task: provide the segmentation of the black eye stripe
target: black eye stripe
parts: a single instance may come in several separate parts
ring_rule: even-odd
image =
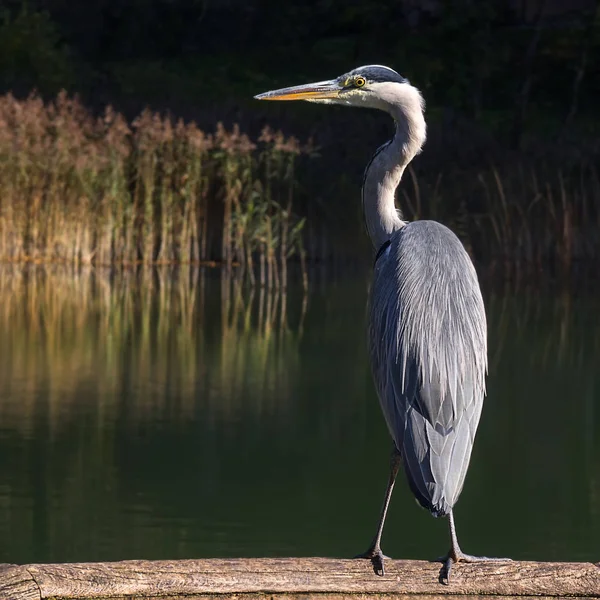
[[[391,69],[378,66],[368,66],[361,68],[360,72],[349,73],[350,76],[361,77],[367,81],[373,83],[386,82],[407,83],[407,80],[399,74]]]
[[[397,83],[408,83],[408,80],[396,72],[389,68],[374,65],[363,67],[347,73],[337,79],[340,85],[346,90],[363,87],[367,84],[392,82]],[[357,85],[357,80],[363,80],[363,85]]]

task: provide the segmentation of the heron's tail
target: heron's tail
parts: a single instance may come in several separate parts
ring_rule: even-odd
[[[429,494],[423,494],[414,480],[411,476],[408,470],[406,470],[407,479],[410,488],[420,506],[429,511],[435,517],[444,517],[449,515],[452,510],[452,508],[444,498],[434,504]]]
[[[462,489],[470,460],[473,437],[468,419],[459,419],[446,432],[436,428],[418,411],[411,410],[408,415],[401,447],[404,468],[409,485],[419,504],[437,517],[448,515],[457,501]]]

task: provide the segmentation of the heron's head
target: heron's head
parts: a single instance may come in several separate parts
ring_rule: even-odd
[[[357,68],[334,79],[269,91],[254,97],[260,100],[303,100],[311,102],[375,108],[389,111],[391,107],[406,103],[417,104],[422,110],[422,98],[418,90],[412,86],[407,80],[391,68],[378,65],[370,65]]]

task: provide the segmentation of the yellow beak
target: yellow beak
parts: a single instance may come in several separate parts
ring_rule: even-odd
[[[261,100],[278,100],[282,101],[293,100],[316,100],[333,99],[338,98],[341,89],[338,83],[334,80],[330,80],[275,90],[256,95],[255,98]]]

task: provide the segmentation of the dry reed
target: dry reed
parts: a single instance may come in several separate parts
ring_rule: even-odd
[[[291,212],[294,186],[293,167],[296,156],[306,150],[297,140],[266,129],[255,144],[235,126],[229,131],[219,123],[213,136],[202,131],[193,123],[184,123],[146,110],[130,124],[108,106],[102,118],[95,118],[64,91],[55,101],[46,104],[34,94],[22,102],[9,95],[0,98],[0,261],[58,262],[77,265],[185,264],[218,259],[229,269],[237,262],[254,284],[254,259],[268,266],[259,279],[263,287],[285,287],[287,279],[286,261],[296,251],[304,258],[300,232],[304,223]],[[210,246],[209,221],[213,229],[221,218],[221,247]]]
[[[101,118],[94,117],[76,100],[63,93],[47,105],[35,94],[22,102],[9,95],[0,98],[0,262],[59,262],[73,265],[194,264],[220,260],[229,272],[234,266],[252,285],[285,289],[288,277],[287,262],[295,254],[301,264],[303,283],[307,285],[305,249],[303,243],[305,221],[293,212],[298,156],[312,151],[310,147],[266,127],[254,142],[236,126],[229,130],[219,123],[211,135],[200,130],[196,125],[145,111],[130,124],[108,106]],[[481,263],[501,265],[503,269],[525,271],[546,269],[549,265],[568,272],[576,262],[591,261],[600,253],[600,177],[596,166],[582,164],[558,169],[541,161],[511,164],[464,170],[454,166],[434,176],[422,177],[410,166],[399,193],[407,219],[434,218],[451,226]],[[350,249],[331,243],[336,234],[321,223],[320,249],[311,242],[311,260],[327,260]],[[311,222],[307,238],[312,241],[315,223]]]
[[[480,263],[491,266],[498,265],[504,270],[515,273],[542,272],[550,267],[563,273],[570,272],[575,263],[588,264],[596,262],[600,249],[600,174],[595,166],[582,163],[569,168],[558,169],[541,162],[527,164],[491,165],[485,169],[462,171],[458,169],[442,171],[432,183],[429,177],[418,180],[413,170],[402,189],[404,214],[408,219],[429,218],[440,220],[452,228],[459,236],[468,250],[474,254]],[[422,197],[428,198],[428,205],[422,206]],[[439,192],[443,181],[443,195]]]

